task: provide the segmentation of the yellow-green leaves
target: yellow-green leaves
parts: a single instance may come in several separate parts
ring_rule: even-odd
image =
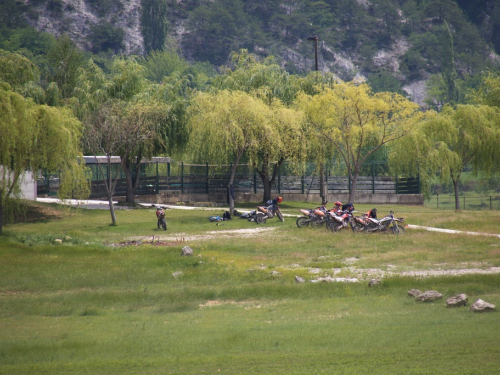
[[[422,115],[417,104],[411,102],[398,94],[386,92],[373,94],[368,86],[364,84],[358,85],[351,83],[339,83],[331,89],[325,88],[315,96],[310,96],[305,94],[299,95],[295,105],[305,113],[309,134],[315,137],[312,141],[319,147],[325,142],[333,146],[333,151],[343,159],[353,180],[351,199],[355,189],[355,181],[359,173],[361,166],[370,155],[381,147],[408,134],[418,123]],[[371,147],[371,151],[363,153],[361,149],[365,149]],[[320,157],[324,156],[321,152]]]
[[[69,109],[34,104],[32,100],[26,99],[4,86],[0,86],[0,209],[4,206],[12,194],[18,191],[19,179],[25,171],[32,170],[36,176],[40,169],[59,170],[67,170],[80,167],[76,160],[81,154],[80,148],[81,124],[73,115]]]

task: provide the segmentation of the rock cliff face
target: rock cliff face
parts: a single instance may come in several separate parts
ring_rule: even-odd
[[[28,20],[36,29],[58,36],[66,34],[82,48],[86,50],[93,50],[91,43],[92,26],[104,23],[122,29],[124,33],[122,54],[131,55],[142,55],[144,51],[141,29],[141,0],[20,0],[30,5],[38,16]],[[369,59],[373,71],[387,71],[400,82],[404,83],[402,87],[410,99],[423,106],[426,95],[426,82],[430,73],[425,71],[412,81],[407,78],[400,67],[401,58],[412,46],[408,39],[400,34],[386,48],[376,51]],[[340,79],[363,81],[367,79],[361,66],[366,58],[361,56],[360,48],[347,52],[320,40],[318,44],[319,70],[336,74]],[[183,49],[180,53],[189,61],[194,62],[193,53],[194,48],[187,42],[189,35],[197,32],[197,30],[187,30],[189,13],[182,6],[185,0],[171,0],[170,4],[177,4],[176,10],[169,14],[168,45],[176,45]],[[307,40],[300,39],[292,45],[279,44],[273,47],[273,53],[283,67],[288,63],[299,71],[304,72],[313,69],[315,63],[313,45]],[[264,47],[255,45],[254,53],[268,54]],[[369,0],[357,0],[361,6],[368,9],[371,3]],[[491,59],[495,60],[499,57],[493,53]],[[402,14],[399,10],[398,15],[402,19]]]
[[[140,27],[140,0],[117,0],[111,3],[109,10],[101,16],[98,10],[93,6],[91,2],[83,0],[59,0],[62,6],[58,12],[49,9],[50,3],[42,3],[34,8],[38,14],[37,19],[29,22],[37,29],[58,36],[66,34],[82,48],[88,50],[92,48],[89,44],[88,37],[91,31],[91,26],[95,25],[104,20],[114,26],[123,29],[125,33],[124,40],[125,54],[142,54],[143,50],[143,40]]]

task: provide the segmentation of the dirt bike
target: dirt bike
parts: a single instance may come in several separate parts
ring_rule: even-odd
[[[379,232],[392,233],[398,235],[402,235],[406,232],[403,226],[398,223],[404,223],[404,218],[398,218],[394,217],[394,212],[390,210],[390,214],[379,220],[372,218],[366,218],[367,222],[362,230],[368,233]]]
[[[268,218],[272,218],[276,215],[280,220],[280,221],[284,222],[284,218],[283,215],[280,210],[278,205],[271,205],[266,207],[264,206],[257,206],[257,210],[260,211],[256,214],[255,218],[255,222],[259,224],[264,224]]]
[[[340,211],[336,212],[330,211],[328,214],[327,228],[333,232],[340,231],[340,230],[348,227],[348,224],[354,232],[353,216],[350,211],[346,210],[347,211]]]
[[[156,211],[157,221],[157,225],[158,229],[162,228],[165,230],[167,230],[167,225],[165,216],[165,212],[163,208],[159,207],[158,207]]]
[[[304,216],[297,218],[296,223],[297,227],[302,228],[308,226],[310,223],[315,217],[313,210],[305,209],[300,209],[301,212]]]
[[[299,217],[296,222],[296,225],[300,228],[305,227],[309,225],[312,227],[319,227],[323,225],[323,213],[327,211],[324,205],[313,209],[300,209],[300,210],[304,216]]]

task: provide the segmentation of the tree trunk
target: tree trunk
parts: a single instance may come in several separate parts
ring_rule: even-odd
[[[254,169],[259,176],[263,184],[264,190],[263,201],[265,202],[271,199],[272,192],[272,188],[275,183],[276,178],[278,174],[279,169],[281,165],[284,161],[284,158],[280,158],[280,160],[274,165],[273,169],[272,178],[269,177],[269,162],[267,157],[265,157],[262,163],[262,169],[260,170],[254,166]]]
[[[453,184],[454,188],[455,198],[455,208],[456,210],[460,210],[459,192],[458,191],[458,179],[452,179]]]
[[[139,184],[140,176],[140,171],[142,158],[141,156],[137,156],[134,161],[126,160],[124,164],[124,168],[126,177],[126,203],[135,203],[135,196],[136,190]],[[134,176],[133,169],[136,171]]]
[[[351,173],[349,174],[351,179],[352,179],[351,187],[349,195],[348,204],[349,202],[354,204],[354,200],[356,189],[357,184],[357,180],[359,173],[358,167],[357,169],[356,166],[354,172],[351,176]]]
[[[115,226],[117,225],[115,211],[114,212],[114,207],[113,203],[112,194],[108,193],[108,198],[110,213],[111,215],[112,225]]]
[[[231,193],[233,186],[236,170],[240,160],[245,150],[244,148],[240,150],[235,161],[234,162],[231,169],[230,178],[228,184],[227,189],[229,204],[229,211],[232,217],[234,214],[234,208],[235,202],[233,197]]]
[[[125,167],[126,183],[126,202],[129,203],[134,203],[135,201],[135,190],[133,180],[133,176],[131,168],[129,163],[126,163]]]

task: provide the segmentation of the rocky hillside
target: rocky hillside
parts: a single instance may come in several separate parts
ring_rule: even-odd
[[[320,38],[318,45],[318,70],[332,72],[345,80],[358,79],[368,80],[376,90],[404,91],[415,101],[422,104],[426,96],[426,84],[433,75],[440,74],[447,62],[452,61],[457,77],[467,83],[471,76],[486,69],[498,66],[498,56],[495,51],[494,34],[500,24],[500,6],[497,1],[479,0],[472,1],[437,0],[166,0],[168,5],[168,32],[164,42],[165,48],[177,48],[188,61],[207,61],[216,66],[227,63],[229,53],[244,47],[253,53],[264,56],[273,55],[281,65],[291,73],[303,74],[315,68],[314,43],[307,39],[316,35]],[[38,30],[57,35],[68,34],[81,48],[97,53],[107,50],[116,53],[142,55],[144,50],[143,26],[141,22],[142,0],[26,0],[24,10],[27,21]],[[448,49],[446,43],[450,44],[452,53],[445,56],[443,51]],[[450,36],[445,33],[445,24]],[[147,0],[151,2],[164,0]]]

